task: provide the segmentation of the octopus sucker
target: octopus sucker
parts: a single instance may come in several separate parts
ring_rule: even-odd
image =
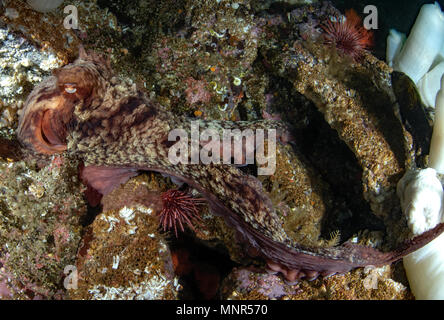
[[[174,114],[150,99],[132,83],[113,74],[108,60],[95,53],[87,53],[81,48],[78,60],[61,68],[33,89],[27,100],[19,122],[18,137],[22,144],[38,153],[50,155],[66,151],[83,161],[82,177],[89,185],[104,195],[120,184],[142,171],[154,171],[166,174],[197,189],[207,201],[212,212],[223,217],[229,226],[234,228],[251,251],[264,258],[269,272],[280,272],[289,283],[305,279],[311,280],[318,277],[347,272],[354,268],[369,265],[377,266],[390,263],[428,243],[444,230],[444,224],[440,224],[433,229],[404,243],[394,251],[382,252],[372,248],[346,242],[337,247],[307,247],[296,243],[288,237],[270,199],[258,179],[243,172],[233,164],[172,164],[167,156],[171,144],[167,137],[172,129],[179,128],[189,133],[191,120],[199,121],[200,128],[210,128],[219,132],[225,129],[276,129],[278,138],[283,142],[288,141],[289,137],[286,125],[280,121],[274,120],[242,121],[216,121],[192,119]]]

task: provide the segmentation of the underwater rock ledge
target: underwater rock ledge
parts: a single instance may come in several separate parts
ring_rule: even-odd
[[[62,41],[52,43],[47,40],[61,35],[57,27],[53,36],[38,30],[29,30],[30,23],[43,15],[31,13],[28,19],[22,19],[26,10],[14,3],[5,1],[20,14],[20,20],[2,16],[2,20],[18,31],[21,22],[28,27],[24,35],[53,47],[58,57],[70,62],[77,53],[77,43],[84,42],[87,47],[107,52],[112,64],[120,72],[113,81],[117,82],[130,75],[120,89],[134,95],[136,86],[157,104],[175,116],[190,116],[207,124],[216,119],[233,120],[233,127],[239,125],[239,120],[272,119],[267,124],[274,123],[291,103],[280,107],[275,101],[284,101],[284,90],[290,96],[300,95],[304,104],[291,106],[309,110],[298,119],[301,123],[317,118],[311,114],[311,104],[316,107],[326,124],[337,132],[339,138],[325,139],[348,147],[352,153],[346,155],[347,165],[352,164],[350,176],[362,182],[351,183],[345,190],[350,190],[360,184],[355,193],[362,192],[362,208],[369,204],[371,217],[359,226],[366,230],[350,240],[389,250],[409,236],[395,192],[397,181],[414,160],[413,139],[399,121],[393,109],[396,102],[391,87],[391,69],[368,53],[360,63],[353,63],[334,54],[319,40],[313,44],[302,40],[308,31],[319,34],[315,24],[336,10],[328,4],[289,7],[291,14],[260,8],[249,1],[220,1],[216,6],[211,2],[181,2],[171,30],[162,25],[172,13],[164,11],[174,5],[167,1],[156,14],[160,19],[150,32],[146,27],[135,28],[125,25],[100,3],[93,1],[81,6],[81,19],[88,22],[86,29],[63,36]],[[66,259],[87,275],[80,283],[80,289],[69,293],[70,298],[134,298],[177,299],[180,291],[180,282],[171,267],[170,240],[157,229],[158,222],[150,205],[159,200],[160,190],[154,190],[151,201],[141,200],[145,194],[134,186],[140,182],[137,177],[123,185],[120,196],[103,201],[104,210],[85,229],[79,219],[63,225],[71,237]],[[345,219],[349,210],[352,216],[362,218],[351,206],[350,196],[339,198],[331,182],[336,177],[332,174],[327,177],[298,146],[278,145],[278,171],[271,177],[248,180],[248,184],[261,194],[255,201],[272,202],[277,218],[273,223],[282,224],[285,232],[272,234],[296,242],[328,249],[349,238],[356,228],[349,225],[351,219]],[[197,238],[208,247],[225,247],[233,261],[246,265],[260,265],[260,269],[234,269],[229,277],[245,282],[241,285],[225,284],[220,292],[222,298],[246,297],[269,298],[411,298],[404,286],[392,282],[399,264],[373,270],[361,268],[343,275],[308,282],[303,280],[297,285],[286,284],[281,277],[262,274],[264,261],[253,257],[259,253],[243,236],[229,228],[239,222],[234,220],[227,224],[219,217],[210,216],[208,207],[201,211],[205,225],[195,233],[191,230],[185,230],[188,236]],[[7,200],[0,202],[1,216],[22,215],[21,211],[10,211],[7,207],[17,205],[8,184],[15,179],[24,179],[22,172],[29,172],[33,180],[45,182],[50,190],[61,181],[61,190],[73,178],[73,195],[81,217],[85,215],[84,190],[77,179],[76,164],[65,164],[66,156],[50,158],[51,163],[39,169],[19,161],[24,157],[13,138],[0,136],[0,156],[4,159],[0,173],[6,179],[0,187],[7,190]],[[61,274],[44,284],[27,282],[29,270],[16,269],[24,278],[12,277],[10,270],[16,266],[6,261],[11,255],[0,250],[0,287],[7,274],[9,287],[20,287],[13,298],[66,298],[66,292],[61,286]],[[24,215],[32,222],[32,228],[43,228],[45,234],[53,232],[53,219],[38,221],[30,208]],[[48,193],[45,185],[41,203],[34,206],[39,213],[54,207],[45,198],[60,199],[60,192]],[[41,184],[32,183],[16,189],[20,196],[41,196]],[[13,240],[19,237],[18,226],[3,219],[0,225],[2,237],[4,230],[15,230]],[[33,178],[47,173],[61,163],[59,170],[68,170],[71,175]],[[92,245],[79,256],[72,253],[80,241],[80,235]],[[150,8],[131,14],[131,8],[125,7],[128,20],[144,19]],[[109,26],[102,35],[95,32],[97,17],[102,17],[102,26]],[[58,8],[47,21],[56,25],[62,13]],[[126,198],[137,197],[137,204],[119,205]],[[35,253],[17,245],[18,250],[33,259]],[[292,270],[280,269],[269,260],[269,268],[288,274]],[[42,250],[54,250],[51,236]],[[350,292],[332,290],[336,286],[353,288]],[[237,184],[232,184],[232,197],[238,197]],[[60,265],[49,262],[48,266],[60,273]],[[154,283],[159,290],[151,292],[148,287]],[[306,278],[319,275],[306,270]],[[66,240],[64,231],[55,242]],[[340,228],[346,229],[345,238],[341,239]],[[135,43],[123,42],[123,38],[132,38]],[[342,212],[340,217],[332,217],[336,210]],[[153,46],[148,48],[142,46],[145,40]],[[250,174],[250,168],[242,168],[242,173]],[[6,124],[13,129],[15,119]],[[40,264],[29,268],[45,269]],[[294,22],[307,17],[308,22]],[[272,91],[282,91],[281,98]],[[109,249],[116,240],[119,246]],[[8,153],[11,146],[18,152]],[[248,258],[242,247],[253,256]],[[380,293],[384,290],[390,291],[386,296]],[[324,127],[321,134],[330,134]],[[227,176],[236,170],[229,168]],[[162,275],[157,278],[151,277],[155,273]],[[122,274],[131,272],[127,278]]]

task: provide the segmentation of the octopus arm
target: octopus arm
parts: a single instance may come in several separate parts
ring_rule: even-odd
[[[422,247],[444,231],[444,223],[438,225],[433,229],[406,241],[393,251],[383,252],[373,248],[347,242],[340,246],[328,248],[308,248],[295,243],[291,243],[283,234],[278,219],[267,205],[261,209],[265,211],[269,210],[266,216],[256,217],[253,212],[249,210],[250,218],[236,212],[232,205],[239,203],[246,203],[252,207],[257,206],[256,201],[267,203],[262,197],[255,199],[261,190],[253,177],[239,172],[234,180],[241,181],[242,186],[236,185],[231,186],[235,193],[228,195],[218,187],[210,187],[210,181],[214,181],[214,167],[211,173],[206,171],[205,167],[194,170],[192,175],[185,175],[169,168],[157,167],[107,167],[92,166],[84,168],[91,184],[101,192],[106,193],[110,192],[112,188],[124,182],[141,170],[160,172],[176,178],[196,188],[207,201],[213,213],[223,217],[228,225],[236,230],[240,236],[241,241],[253,248],[267,261],[269,270],[280,271],[288,281],[294,281],[304,277],[312,279],[320,275],[325,276],[338,273],[344,273],[354,268],[370,265],[379,266],[389,264]],[[254,194],[253,198],[249,199],[248,194]],[[243,189],[243,193],[235,192],[241,189]],[[232,194],[239,194],[238,198]]]

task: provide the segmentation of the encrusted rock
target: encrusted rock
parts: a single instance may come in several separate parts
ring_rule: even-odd
[[[67,63],[69,59],[74,57],[78,50],[79,41],[75,34],[73,29],[65,28],[63,24],[66,16],[63,12],[64,6],[58,8],[52,12],[46,13],[37,12],[24,1],[20,0],[17,1],[5,0],[0,8],[0,20],[7,24],[11,28],[15,31],[21,33],[31,40],[37,45],[43,48],[50,48],[63,63]]]
[[[16,125],[18,115],[18,111],[22,106],[27,94],[32,87],[41,81],[48,75],[52,69],[61,66],[61,60],[57,58],[55,54],[49,51],[41,51],[24,38],[14,33],[0,22],[0,89],[0,127],[12,127]]]
[[[275,207],[278,211],[281,217],[287,235],[297,242],[309,246],[317,246],[325,243],[319,242],[321,234],[322,222],[327,218],[327,214],[331,208],[332,204],[331,194],[329,192],[328,186],[321,178],[318,172],[310,165],[302,154],[296,154],[292,149],[290,145],[282,145],[278,144],[276,150],[276,171],[273,175],[262,177],[263,183],[267,186],[267,190]],[[332,244],[337,244],[334,240]]]
[[[104,200],[105,211],[98,215],[85,232],[79,251],[76,265],[77,269],[78,281],[69,291],[70,299],[142,299],[146,300],[163,299],[176,299],[180,286],[174,274],[170,251],[164,237],[159,231],[157,214],[159,209],[159,193],[149,191],[141,178],[130,181],[125,186],[116,190]],[[134,198],[125,192],[129,188],[134,190]]]
[[[395,101],[394,95],[390,87],[390,68],[384,63],[367,54],[364,61],[359,64],[352,63],[349,59],[339,56],[321,45],[306,46],[300,42],[296,41],[293,47],[275,57],[275,71],[282,76],[289,78],[298,91],[312,101],[323,115],[326,122],[337,131],[340,139],[345,142],[355,156],[362,169],[362,178],[363,196],[369,203],[374,214],[386,220],[392,219],[391,215],[398,202],[395,192],[397,182],[402,175],[406,164],[409,160],[410,150],[405,149],[409,134],[405,131],[395,113],[394,107]]]
[[[279,277],[275,275],[260,273],[251,268],[234,268],[224,281],[221,288],[221,299],[246,300],[256,299],[301,300],[312,299],[319,300],[398,300],[413,299],[413,296],[407,288],[405,276],[403,277],[398,275],[399,272],[396,267],[386,266],[381,268],[368,267],[363,269],[358,269],[345,275],[337,275],[321,280],[316,280],[311,282],[305,281],[291,285],[286,283]]]
[[[63,285],[64,270],[66,266],[74,264],[78,245],[80,240],[82,228],[80,223],[86,212],[86,208],[82,194],[83,188],[76,177],[76,162],[57,155],[50,164],[39,171],[21,162],[0,162],[0,285],[3,289],[0,298],[29,299],[59,299],[65,297],[65,289]]]

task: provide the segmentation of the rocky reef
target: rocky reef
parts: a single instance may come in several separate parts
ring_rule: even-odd
[[[380,268],[374,268],[370,267],[353,271],[345,276],[334,276],[322,281],[316,280],[311,283],[303,282],[297,285],[287,285],[281,278],[276,275],[265,274],[251,268],[235,268],[232,273],[227,276],[224,281],[221,288],[221,298],[235,300],[258,300],[269,299],[292,300],[352,300],[356,299],[369,300],[410,300],[414,298],[406,286],[401,281],[398,277],[396,270],[388,266]]]
[[[76,287],[69,290],[69,298],[74,299],[140,300],[169,299],[176,299],[180,288],[177,278],[174,273],[171,255],[165,236],[159,233],[158,222],[156,214],[161,208],[156,200],[149,201],[157,195],[159,190],[151,190],[149,182],[141,177],[132,180],[123,187],[116,190],[103,200],[103,211],[85,231],[78,252],[76,263],[77,276],[79,280]],[[128,199],[128,192],[137,192],[140,201]]]
[[[329,1],[273,1],[227,0],[139,1],[138,6],[128,1],[67,1],[48,13],[37,12],[23,1],[3,0],[0,7],[0,144],[0,299],[402,299],[412,299],[402,266],[396,263],[376,268],[370,266],[310,281],[308,273],[296,284],[282,274],[291,272],[262,259],[256,247],[248,245],[236,229],[207,205],[198,206],[200,224],[179,233],[159,227],[159,216],[163,208],[162,193],[178,188],[193,198],[201,198],[199,189],[179,182],[169,175],[147,172],[133,178],[103,197],[85,182],[82,163],[68,152],[57,156],[37,155],[21,148],[15,135],[24,102],[31,90],[55,69],[74,61],[81,47],[106,57],[115,74],[175,116],[204,121],[219,120],[235,121],[281,120],[290,126],[291,140],[276,144],[276,173],[255,179],[271,202],[287,239],[317,253],[325,249],[362,245],[386,252],[394,250],[411,236],[396,194],[396,185],[406,169],[414,165],[419,156],[417,146],[423,144],[401,120],[398,100],[392,87],[392,69],[365,50],[359,58],[345,54],[325,41],[325,23],[342,15]],[[64,25],[66,4],[77,8],[78,27],[67,29]],[[254,175],[255,166],[240,167],[243,173]],[[398,82],[397,92],[410,89]],[[206,255],[195,254],[196,247]]]
[[[65,267],[75,264],[75,259],[83,228],[82,224],[87,210],[83,195],[83,187],[77,177],[77,162],[63,157],[55,157],[47,166],[41,169],[22,162],[14,162],[6,160],[1,161],[1,181],[0,210],[1,226],[0,231],[1,255],[0,260],[1,268],[0,281],[4,298],[25,299],[65,299],[66,293],[63,283]]]

